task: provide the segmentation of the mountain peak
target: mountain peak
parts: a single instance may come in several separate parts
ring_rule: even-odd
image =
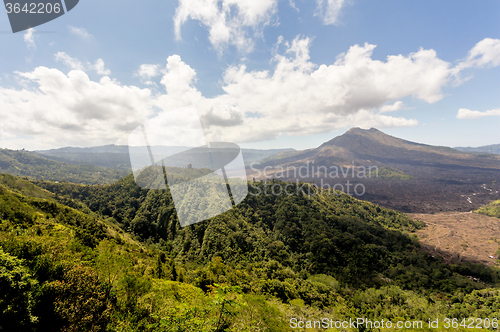
[[[348,142],[352,142],[353,138],[357,140],[363,137],[373,140],[375,140],[386,137],[387,138],[392,137],[375,128],[364,129],[357,127],[353,127],[346,132],[342,135],[336,137],[322,144],[320,147],[324,146],[328,146],[335,145],[345,147],[344,144]]]
[[[354,127],[350,129],[346,132],[346,134],[349,133],[383,133],[383,132],[377,129],[372,127],[373,128],[367,129],[363,129],[358,127]]]

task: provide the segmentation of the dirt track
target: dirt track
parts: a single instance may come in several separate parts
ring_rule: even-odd
[[[497,261],[488,257],[495,254],[499,247],[500,239],[500,219],[487,216],[475,213],[465,212],[446,212],[434,214],[418,214],[420,213],[407,214],[412,218],[424,221],[428,226],[424,229],[417,231],[419,237],[424,248],[430,250],[433,255],[439,255],[443,257],[448,261],[453,262],[469,261],[482,263],[488,265],[495,265]]]

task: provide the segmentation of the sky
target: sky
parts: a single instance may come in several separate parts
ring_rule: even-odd
[[[170,117],[168,113],[190,105],[196,107],[207,141],[234,142],[245,148],[287,148],[304,149],[316,147],[353,127],[369,128],[374,127],[392,135],[420,143],[448,146],[479,146],[500,143],[500,1],[412,0],[181,0],[175,1],[83,0],[71,11],[52,21],[25,31],[12,33],[6,12],[0,13],[0,148],[36,150],[72,146],[92,146],[110,144],[126,144],[128,135],[141,124]]]

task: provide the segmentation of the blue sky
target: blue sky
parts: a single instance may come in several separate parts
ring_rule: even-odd
[[[128,134],[141,123],[162,113],[192,104],[198,108],[208,140],[238,142],[242,147],[273,148],[293,147],[299,149],[315,147],[355,126],[366,128],[375,127],[395,136],[428,144],[454,146],[475,146],[500,143],[500,1],[397,1],[325,0],[321,1],[257,0],[104,1],[84,0],[70,12],[33,30],[11,34],[6,12],[0,15],[0,147],[37,149],[67,146],[86,146],[124,143]]]

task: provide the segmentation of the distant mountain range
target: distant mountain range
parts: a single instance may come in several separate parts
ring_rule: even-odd
[[[346,185],[346,181],[356,184],[361,182],[367,191],[359,198],[370,200],[380,205],[407,212],[435,212],[451,210],[469,211],[500,197],[498,193],[500,180],[500,155],[464,152],[448,147],[434,146],[412,142],[388,135],[374,128],[367,130],[352,128],[344,134],[334,138],[316,148],[302,151],[290,151],[282,152],[264,160],[259,164],[248,169],[249,178],[265,179],[270,177],[331,185]],[[378,176],[365,177],[359,176],[361,169],[378,168]],[[337,177],[331,173],[332,168],[345,171],[345,176],[340,170]],[[301,174],[292,171],[299,168],[303,170]]]
[[[129,147],[124,145],[107,145],[101,146],[83,148],[67,147],[56,149],[36,151],[38,153],[43,155],[47,158],[63,162],[68,162],[76,164],[82,164],[128,170],[131,171],[129,152]],[[281,152],[290,151],[295,151],[292,149],[242,149],[243,158],[247,164],[256,161],[267,158]],[[153,149],[158,152],[166,155],[170,155],[184,151],[190,148],[181,146],[154,146]],[[132,152],[141,154],[144,149],[140,147],[132,147]],[[149,160],[149,156],[144,156],[144,160]]]
[[[478,147],[455,147],[455,149],[466,152],[481,153],[496,154],[500,154],[500,144],[492,144],[494,145],[490,145]]]
[[[316,148],[300,151],[289,149],[260,150],[256,149],[242,149],[249,179],[277,178],[290,181],[314,182],[318,185],[345,185],[348,180],[353,184],[362,184],[365,189],[359,198],[371,201],[380,205],[405,212],[469,211],[478,208],[500,197],[500,154],[467,152],[448,147],[434,146],[412,142],[388,135],[374,128],[367,130],[352,128],[344,134],[324,143]],[[55,181],[66,181],[89,184],[96,184],[113,182],[131,172],[128,146],[107,145],[87,148],[70,147],[34,152],[0,149],[0,172]],[[188,149],[179,146],[175,147],[153,147],[169,155]],[[306,174],[279,173],[290,168],[307,170]],[[370,176],[360,177],[360,169],[377,169]],[[337,168],[337,178],[329,172],[332,168]]]
[[[131,172],[121,169],[115,169],[90,165],[79,165],[65,161],[59,161],[53,160],[35,152],[21,150],[20,151],[4,149],[0,149],[0,172],[17,176],[54,181],[64,181],[85,184],[99,184],[112,183],[129,174]]]

